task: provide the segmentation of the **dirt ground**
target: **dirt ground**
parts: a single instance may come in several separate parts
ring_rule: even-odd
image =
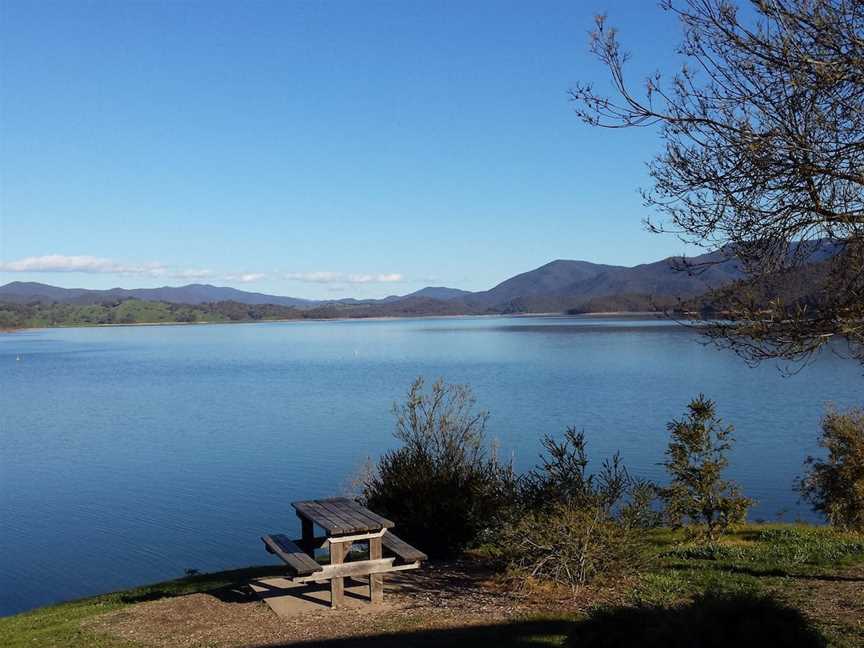
[[[784,588],[776,592],[780,598],[800,609],[811,619],[817,622],[824,628],[834,629],[839,634],[849,633],[849,629],[855,628],[858,635],[864,637],[864,564],[847,568],[836,574],[807,578],[797,578],[793,587]]]
[[[86,624],[86,628],[104,636],[154,648],[252,648],[380,635],[416,630],[433,631],[486,626],[540,616],[559,617],[563,614],[585,612],[597,604],[626,604],[631,586],[624,582],[602,590],[583,589],[575,598],[560,591],[515,591],[475,562],[470,561],[428,564],[421,570],[387,576],[384,605],[335,610],[322,606],[311,612],[289,618],[280,618],[247,586],[149,601],[96,617]],[[833,626],[842,634],[857,627],[864,637],[864,566],[856,566],[837,575],[796,579],[791,585],[779,587],[775,593],[827,629]]]
[[[438,629],[504,622],[530,614],[560,614],[562,601],[543,595],[520,593],[504,586],[475,563],[469,561],[425,565],[422,570],[389,576],[385,581],[385,601],[383,605],[335,610],[323,606],[313,612],[290,618],[280,618],[248,587],[195,594],[140,603],[129,608],[97,617],[87,625],[98,633],[156,648],[187,648],[203,646],[218,648],[254,647],[382,634],[411,629]],[[567,600],[566,608],[579,607],[579,601]]]

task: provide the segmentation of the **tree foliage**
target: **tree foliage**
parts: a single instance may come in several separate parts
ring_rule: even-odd
[[[397,522],[399,534],[433,556],[444,557],[454,555],[478,539],[483,531],[494,525],[509,503],[508,489],[513,480],[510,467],[499,462],[486,442],[485,432],[489,413],[476,408],[476,400],[469,386],[436,381],[427,392],[422,376],[411,385],[405,402],[393,407],[396,424],[395,436],[401,445],[383,455],[372,472],[364,480],[361,499],[365,505]]]
[[[663,465],[672,478],[669,486],[658,490],[666,505],[665,513],[670,524],[679,528],[689,521],[696,525],[696,529],[710,542],[715,542],[731,524],[742,522],[752,501],[742,496],[737,485],[721,477],[728,464],[726,453],[732,448],[732,426],[724,426],[716,416],[714,403],[701,394],[688,405],[688,413],[685,418],[672,420],[667,426],[671,437],[666,453],[667,459]]]
[[[768,358],[804,359],[833,339],[846,340],[849,352],[864,363],[864,0],[752,0],[743,8],[728,0],[664,0],[662,6],[680,19],[684,37],[678,52],[686,63],[668,80],[657,72],[638,90],[625,77],[626,53],[604,17],[598,17],[590,49],[609,70],[614,88],[612,99],[587,84],[578,84],[571,92],[579,115],[590,125],[612,128],[657,127],[664,150],[649,163],[653,187],[642,192],[646,203],[662,215],[660,222],[647,222],[650,230],[676,232],[683,240],[737,258],[748,279],[714,294],[715,309],[725,316],[705,331],[720,345],[731,347],[753,362]],[[813,264],[818,264],[810,289],[803,295],[791,295],[783,286]],[[700,269],[684,262],[681,269],[697,273]]]
[[[846,412],[829,411],[823,420],[820,445],[827,450],[827,457],[820,459],[810,457],[806,460],[809,467],[807,475],[801,480],[800,487],[802,494],[813,506],[814,510],[824,514],[830,523],[843,529],[864,532],[864,410],[859,409]]]

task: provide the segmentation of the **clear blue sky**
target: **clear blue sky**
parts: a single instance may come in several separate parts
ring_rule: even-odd
[[[606,83],[605,71],[586,51],[594,14],[606,11],[634,56],[632,77],[672,65],[680,27],[651,1],[585,0],[574,2],[111,2],[2,0],[0,14],[0,283],[17,280],[87,287],[176,285],[198,281],[303,297],[374,296],[408,292],[429,284],[477,290],[560,257],[631,265],[686,251],[678,240],[644,232],[638,186],[647,184],[644,164],[659,146],[651,131],[600,131],[584,126],[574,114],[566,92],[579,79]]]

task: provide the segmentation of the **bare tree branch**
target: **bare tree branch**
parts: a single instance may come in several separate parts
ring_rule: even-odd
[[[644,202],[662,217],[645,222],[650,231],[674,233],[687,243],[720,251],[738,259],[748,279],[714,294],[710,305],[720,321],[706,330],[713,341],[736,350],[753,363],[768,358],[805,359],[833,340],[846,340],[848,353],[864,362],[864,61],[864,0],[750,0],[745,11],[729,0],[666,0],[660,5],[679,19],[684,33],[679,51],[687,63],[667,82],[658,72],[645,80],[645,90],[638,93],[625,77],[626,55],[605,16],[597,17],[589,49],[608,68],[615,97],[598,94],[590,84],[578,84],[570,91],[578,115],[589,125],[606,128],[657,127],[665,149],[648,164],[653,187],[642,191]]]

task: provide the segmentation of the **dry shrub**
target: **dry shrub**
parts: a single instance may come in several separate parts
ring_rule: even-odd
[[[659,523],[659,518],[652,508],[654,486],[629,476],[618,455],[603,463],[599,474],[589,474],[584,434],[569,427],[561,443],[548,436],[544,439],[545,450],[541,466],[521,478],[519,485],[519,498],[511,522],[504,527],[497,541],[497,551],[513,572],[526,581],[533,580],[547,581],[575,589],[596,579],[633,573],[646,563],[645,530]]]

